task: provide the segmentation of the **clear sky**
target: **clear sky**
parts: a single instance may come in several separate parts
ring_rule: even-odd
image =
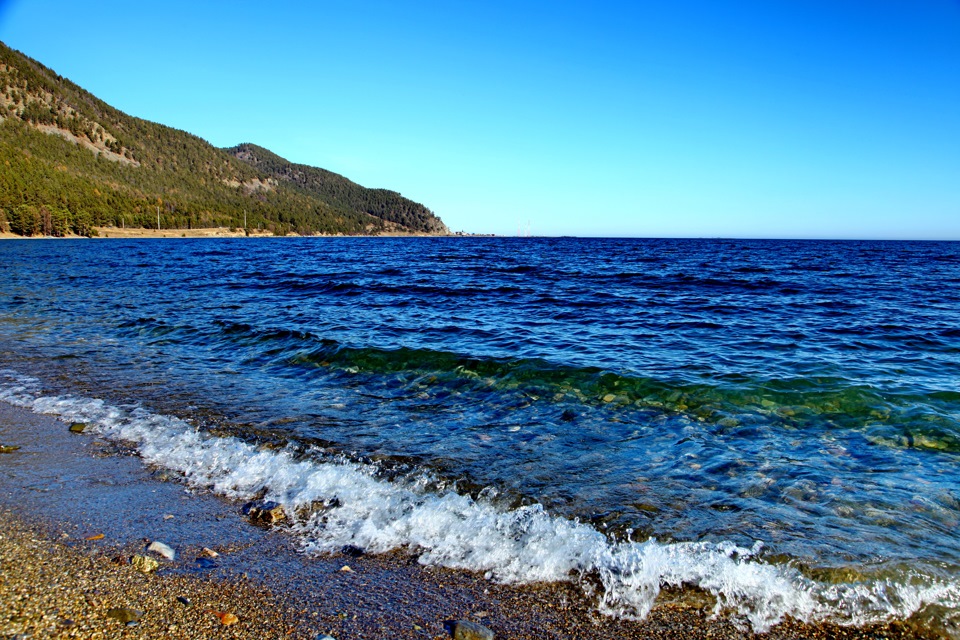
[[[327,168],[366,186],[391,188],[430,207],[454,230],[484,233],[554,235],[888,238],[960,239],[960,0],[676,0],[664,1],[326,0],[304,3],[191,0],[156,3],[118,1],[0,0],[0,38],[127,113],[196,133],[219,147],[254,141],[291,160]]]

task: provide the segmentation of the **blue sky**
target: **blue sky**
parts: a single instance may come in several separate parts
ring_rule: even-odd
[[[254,141],[293,161],[332,169],[366,186],[391,188],[430,207],[454,230],[515,235],[519,228],[541,235],[701,237],[960,238],[960,0],[673,0],[669,2],[377,1],[345,0],[292,3],[174,1],[157,3],[0,0],[0,40],[36,59],[128,113],[192,132],[219,146]]]

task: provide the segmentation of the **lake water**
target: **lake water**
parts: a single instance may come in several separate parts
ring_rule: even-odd
[[[72,420],[88,420],[102,436],[133,442],[147,462],[177,471],[188,482],[240,499],[263,494],[303,513],[295,529],[309,552],[353,544],[376,552],[404,546],[426,563],[479,570],[504,581],[574,580],[595,591],[599,609],[615,615],[643,616],[664,586],[697,587],[762,631],[785,615],[858,624],[915,615],[956,634],[960,606],[960,243],[484,238],[306,238],[189,240],[11,241],[0,244],[0,399]]]

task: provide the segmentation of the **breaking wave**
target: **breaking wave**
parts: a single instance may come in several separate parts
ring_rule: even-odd
[[[375,465],[334,458],[320,450],[266,449],[237,438],[211,435],[179,418],[151,412],[141,407],[113,406],[101,400],[83,397],[43,395],[39,381],[8,371],[0,372],[0,400],[63,420],[88,423],[90,430],[105,438],[132,444],[146,463],[178,472],[189,485],[210,490],[229,499],[248,500],[260,496],[283,505],[288,513],[302,513],[292,528],[308,553],[334,552],[349,544],[373,553],[402,548],[419,556],[420,563],[481,572],[490,579],[508,583],[574,581],[595,597],[600,612],[633,619],[647,616],[663,587],[692,587],[713,595],[716,614],[727,613],[761,633],[788,616],[805,621],[828,621],[851,626],[905,619],[935,609],[946,627],[960,619],[960,584],[908,570],[899,575],[837,584],[816,580],[789,563],[777,564],[762,559],[762,541],[748,548],[725,542],[614,541],[587,524],[554,516],[538,505],[508,509],[496,504],[494,489],[484,490],[476,499],[433,481],[426,472],[386,481]]]

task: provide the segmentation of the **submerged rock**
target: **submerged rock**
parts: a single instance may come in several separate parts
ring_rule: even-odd
[[[493,640],[494,634],[492,630],[480,624],[465,620],[460,620],[452,623],[452,628],[453,640]]]
[[[287,520],[287,515],[282,505],[272,501],[259,501],[249,503],[244,506],[243,512],[252,523],[260,525],[273,525]]]
[[[124,607],[120,607],[116,608],[112,608],[105,613],[107,617],[115,619],[124,624],[128,624],[132,622],[138,622],[144,614],[140,611]]]
[[[144,573],[150,573],[159,568],[159,562],[151,557],[140,555],[134,555],[131,559],[131,564],[138,570]]]
[[[175,552],[171,547],[160,541],[153,541],[147,548],[147,550],[157,554],[169,560],[174,560],[175,556]]]
[[[4,445],[0,444],[0,453],[11,453],[17,451],[22,447],[14,445]]]

